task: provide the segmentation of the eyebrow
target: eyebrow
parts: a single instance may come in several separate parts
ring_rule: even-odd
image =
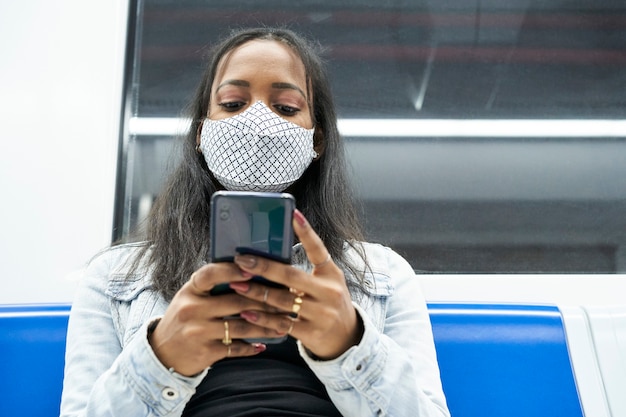
[[[280,82],[278,83],[272,83],[272,88],[279,89],[289,89],[297,91],[306,99],[306,96],[302,90],[297,86],[293,84],[289,83],[286,83]]]
[[[296,85],[291,83],[281,82],[273,83],[272,82],[271,87],[275,89],[286,89],[298,91],[306,100],[306,96],[302,89]],[[248,81],[235,79],[231,79],[225,81],[218,86],[215,91],[219,91],[223,87],[230,85],[249,88],[250,84]]]
[[[227,80],[222,83],[216,88],[216,92],[223,87],[229,85],[231,85],[243,87],[250,87],[250,83],[244,80],[230,79],[232,80]]]

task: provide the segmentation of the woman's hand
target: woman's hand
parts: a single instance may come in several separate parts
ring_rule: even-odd
[[[272,314],[265,308],[252,308],[241,312],[241,316],[255,325],[274,330],[279,334],[287,333],[300,340],[307,349],[320,359],[332,359],[338,357],[352,346],[358,344],[363,334],[363,328],[351,300],[343,272],[332,260],[322,241],[301,213],[295,210],[293,224],[294,230],[305,250],[309,260],[314,266],[311,275],[290,265],[286,265],[263,258],[250,255],[240,255],[235,258],[235,262],[245,273],[262,276],[272,281],[285,285],[288,289],[270,288],[250,281],[230,283],[230,287],[252,302],[263,304],[279,311],[290,312],[293,317],[283,314]]]
[[[205,265],[192,274],[191,278],[177,293],[151,335],[149,341],[157,357],[164,365],[183,375],[189,376],[197,374],[217,361],[226,357],[252,356],[265,350],[266,346],[259,343],[247,343],[239,339],[277,337],[275,330],[254,325],[240,318],[224,319],[245,311],[263,311],[269,315],[274,315],[268,305],[256,300],[233,293],[213,296],[209,294],[210,290],[218,284],[249,280],[253,275],[239,269],[234,263],[216,263]]]

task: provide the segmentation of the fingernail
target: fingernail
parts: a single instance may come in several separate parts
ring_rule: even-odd
[[[240,313],[240,316],[246,320],[251,322],[255,322],[258,321],[258,315],[256,312],[250,311],[244,311]]]
[[[256,257],[249,255],[236,255],[234,259],[237,264],[247,268],[253,268],[257,265],[257,261]]]
[[[252,345],[255,353],[260,353],[266,350],[266,345],[264,344],[259,343],[255,343]]]
[[[307,222],[306,218],[304,216],[300,211],[296,209],[293,214],[294,218],[298,224],[302,227],[306,226]]]
[[[245,293],[249,291],[250,287],[250,285],[246,282],[233,282],[229,284],[230,288],[238,292],[240,292]]]

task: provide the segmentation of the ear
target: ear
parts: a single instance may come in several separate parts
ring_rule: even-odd
[[[315,127],[314,136],[313,135],[314,150],[317,154],[317,156],[313,159],[316,160],[320,159],[325,149],[325,139],[324,134],[322,129],[318,127]]]

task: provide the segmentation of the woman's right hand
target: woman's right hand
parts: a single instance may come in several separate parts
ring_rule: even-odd
[[[267,310],[269,306],[234,293],[213,296],[209,294],[211,289],[220,283],[248,281],[253,276],[242,271],[233,263],[206,264],[193,273],[190,279],[176,294],[162,317],[149,337],[149,342],[158,358],[165,367],[174,369],[177,373],[187,376],[196,375],[219,360],[228,357],[252,356],[265,350],[266,346],[259,343],[245,343],[242,338],[260,338],[280,336],[273,330],[257,326],[238,318],[224,319],[229,316],[237,315],[243,311],[260,310]],[[268,311],[274,314],[289,314],[285,312]]]

